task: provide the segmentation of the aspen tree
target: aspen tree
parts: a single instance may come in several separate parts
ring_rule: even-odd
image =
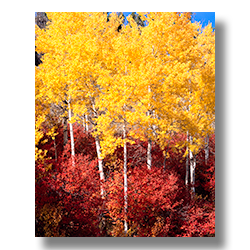
[[[100,70],[100,60],[103,55],[100,53],[102,45],[109,44],[100,40],[105,39],[107,40],[111,32],[106,23],[106,16],[102,13],[48,13],[48,17],[51,22],[47,29],[44,31],[39,30],[36,42],[37,50],[45,53],[42,66],[41,65],[40,79],[42,79],[43,85],[41,91],[47,99],[54,103],[59,104],[66,101],[70,98],[70,109],[67,110],[70,116],[72,109],[74,113],[74,117],[70,117],[71,123],[76,122],[76,115],[81,115],[87,111],[98,117],[98,110],[95,106],[96,99],[100,91],[96,83]],[[101,157],[99,137],[95,137],[98,160],[98,165],[100,173],[100,179],[104,181],[104,175]],[[73,144],[71,144],[73,155]],[[71,132],[71,139],[73,137]],[[103,191],[101,187],[102,196]],[[106,28],[106,37],[105,33]]]
[[[181,101],[185,94],[184,90],[189,76],[188,72],[190,63],[189,58],[190,48],[194,45],[189,42],[193,40],[193,35],[197,33],[194,28],[189,22],[189,17],[188,15],[181,17],[179,13],[149,13],[147,18],[149,25],[143,28],[141,34],[145,41],[144,46],[147,50],[147,63],[144,74],[150,83],[150,89],[151,95],[150,104],[153,108],[154,116],[151,116],[151,127],[154,123],[154,126],[157,131],[157,137],[162,149],[166,146],[172,132],[180,130],[179,129],[181,119],[185,119],[185,115],[183,114]],[[180,42],[184,41],[184,45],[180,46]]]
[[[190,147],[192,147],[194,153],[198,151],[199,148],[205,146],[205,162],[207,162],[208,157],[209,137],[214,131],[213,124],[215,117],[215,57],[215,40],[214,33],[210,24],[197,36],[196,54],[200,59],[195,71],[191,78],[192,83],[192,93],[191,95],[189,117],[192,122],[188,124],[192,132],[192,136],[190,142]],[[194,189],[195,181],[195,153],[194,155],[190,149],[190,180],[192,187],[192,194],[195,194],[195,187]],[[195,126],[191,127],[190,125],[195,121]],[[195,145],[191,145],[194,140],[195,138]],[[201,138],[205,138],[205,144],[203,139]]]
[[[186,146],[186,172],[185,183],[188,184],[188,172],[190,172],[190,183],[195,186],[195,155],[204,144],[203,138],[213,132],[212,124],[215,118],[214,69],[214,34],[210,25],[201,31],[200,24],[190,22],[191,13],[159,13],[139,13],[142,21],[146,21],[147,25],[143,29],[139,29],[137,24],[132,17],[128,17],[129,25],[125,26],[117,33],[117,29],[123,22],[122,18],[113,13],[109,15],[108,23],[106,13],[48,13],[48,17],[51,21],[45,31],[37,30],[37,52],[44,52],[43,63],[37,73],[39,90],[36,94],[36,100],[46,104],[68,104],[63,117],[69,116],[71,132],[73,123],[84,116],[92,126],[92,134],[95,140],[100,179],[103,183],[105,179],[103,167],[103,160],[106,155],[114,153],[117,147],[122,146],[124,150],[124,233],[128,232],[127,212],[129,208],[127,193],[129,188],[127,175],[128,169],[128,143],[133,143],[135,139],[148,139],[147,162],[149,169],[152,164],[152,142],[158,143],[163,150],[173,146],[170,142],[175,133],[187,133],[187,139],[174,146],[178,149]],[[37,117],[37,138],[39,138],[39,128],[44,118],[40,111]],[[73,133],[70,132],[71,139],[72,155],[74,154]],[[101,184],[101,196],[105,198],[105,193]]]
[[[209,138],[208,134],[205,138],[205,150],[204,148],[205,154],[205,164],[207,164],[207,161],[209,157]]]
[[[124,183],[124,233],[127,234],[128,228],[127,218],[128,202],[127,192],[128,188],[127,171],[128,154],[127,147],[127,142],[134,143],[127,136],[133,129],[134,124],[133,120],[135,117],[137,100],[138,96],[135,93],[137,89],[137,85],[134,78],[138,72],[135,68],[135,66],[139,66],[138,61],[141,58],[136,58],[137,54],[135,52],[137,48],[138,29],[132,26],[123,27],[118,37],[111,41],[114,54],[112,59],[114,70],[100,78],[98,82],[102,90],[102,94],[98,100],[98,106],[103,107],[104,113],[97,118],[97,131],[101,136],[101,144],[103,157],[108,154],[112,154],[117,146],[123,146],[124,152],[124,163],[123,167]],[[112,88],[110,87],[110,83],[112,83]]]
[[[64,127],[64,145],[67,141],[67,122],[66,113],[69,109],[65,106],[68,101],[69,82],[67,78],[67,72],[66,68],[67,60],[67,44],[66,39],[67,35],[70,35],[65,26],[61,25],[55,22],[56,17],[52,19],[54,19],[54,23],[49,23],[47,28],[42,30],[36,28],[37,37],[36,41],[36,45],[37,51],[45,53],[43,57],[43,63],[40,65],[39,76],[40,79],[43,84],[40,86],[39,90],[41,94],[41,97],[46,98],[47,102],[52,103],[61,107],[64,114],[62,115]],[[63,44],[59,42],[61,40],[66,42]],[[74,154],[74,150],[72,148],[72,154]],[[51,16],[55,16],[55,14]]]
[[[199,47],[199,53],[203,55],[203,64],[201,68],[201,76],[203,85],[202,86],[202,90],[200,94],[199,98],[204,115],[203,116],[204,121],[203,122],[203,132],[205,148],[205,162],[207,162],[209,155],[209,136],[213,133],[215,128],[213,124],[214,124],[215,120],[215,34],[212,28],[211,24],[207,25],[203,31],[198,38],[200,46]]]
[[[151,67],[145,67],[147,71],[143,75],[147,74],[154,77],[148,77],[154,84],[155,97],[151,101],[151,106],[153,100],[154,111],[157,115],[158,119],[155,123],[156,124],[158,141],[163,149],[168,144],[170,132],[187,132],[192,140],[180,142],[178,146],[180,148],[186,145],[186,155],[189,151],[190,163],[193,169],[191,172],[192,180],[194,180],[195,158],[192,152],[196,152],[203,144],[201,138],[205,136],[204,132],[210,133],[214,114],[214,90],[214,66],[213,62],[214,48],[214,40],[211,27],[206,27],[202,32],[199,24],[190,22],[190,13],[149,13],[147,18],[148,24],[142,31],[141,35],[149,37],[144,47],[148,47],[148,52],[152,46],[155,52],[154,62],[158,62],[154,68],[151,60],[147,60]],[[186,178],[185,182],[188,183],[188,165],[186,165]],[[209,93],[211,100],[207,99]],[[157,75],[153,74],[157,71]],[[186,105],[190,105],[188,109]]]
[[[191,88],[190,103],[189,114],[189,122],[187,126],[191,132],[190,147],[194,148],[190,151],[190,180],[192,187],[192,194],[195,194],[195,188],[193,187],[195,184],[195,152],[197,152],[199,148],[205,146],[205,163],[208,158],[208,149],[209,135],[213,133],[213,128],[212,123],[214,122],[215,106],[215,67],[214,62],[215,56],[214,41],[214,34],[212,30],[211,25],[208,25],[197,37],[196,53],[199,60],[193,73],[191,77],[191,81],[192,85]],[[205,138],[205,144],[203,139],[201,138]]]

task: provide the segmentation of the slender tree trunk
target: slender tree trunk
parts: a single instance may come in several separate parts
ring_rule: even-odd
[[[124,221],[124,232],[126,236],[128,230],[127,219],[127,211],[128,207],[127,194],[127,185],[128,187],[127,178],[127,150],[126,137],[126,128],[124,124],[123,130],[124,146],[124,212],[125,216]]]
[[[73,128],[73,124],[71,122],[71,117],[72,117],[70,105],[70,99],[68,102],[68,110],[69,120],[70,134],[71,148],[71,152],[72,164],[74,168],[75,166],[75,150],[74,141]]]
[[[193,156],[191,149],[190,151],[190,177],[191,187],[192,195],[194,198],[195,192],[195,186],[194,188],[195,182],[195,176],[196,160],[194,154]]]
[[[147,166],[149,170],[151,169],[152,165],[152,140],[150,139],[148,139],[148,143],[147,154]]]
[[[65,146],[67,144],[68,140],[68,136],[67,123],[67,117],[63,117],[63,139],[64,137],[63,145]]]
[[[73,128],[73,124],[71,123],[69,124],[70,128],[70,132],[71,148],[71,154],[73,158],[75,155],[75,148],[74,143]],[[72,115],[71,113],[70,102],[70,100],[68,103],[69,120],[70,123]]]
[[[185,181],[185,185],[188,186],[189,180],[188,182],[189,178],[188,180],[189,174],[189,152],[188,152],[186,158],[186,172]],[[188,147],[187,148],[187,152],[188,150],[189,151]]]
[[[105,177],[103,167],[103,162],[101,154],[101,148],[100,139],[98,135],[95,136],[95,141],[97,156],[99,173],[100,177],[100,193],[103,200],[103,207],[105,207],[105,201],[104,196],[105,194],[103,186],[103,182],[105,181]],[[94,102],[92,102],[93,116],[90,116],[90,120],[89,120],[94,127],[95,132],[96,131],[96,127],[95,129],[96,123],[93,122],[92,117],[98,117],[98,113],[96,109],[95,110],[95,106]],[[106,227],[106,222],[103,211],[100,215],[100,220],[102,224],[101,230]],[[89,129],[88,124],[88,116],[86,115],[84,115],[85,121],[85,126],[86,133]]]
[[[185,181],[185,185],[188,186],[188,182],[189,172],[189,151],[188,146],[187,144],[186,151],[187,149],[186,162],[186,172]],[[189,136],[187,131],[187,133],[187,141],[188,143],[188,138]]]
[[[190,166],[190,183],[191,185],[192,197],[196,196],[195,195],[195,186],[194,188],[195,182],[195,175],[196,161],[195,156],[194,156],[192,151],[190,150],[189,150]],[[190,141],[192,144],[192,138],[190,135]]]
[[[98,165],[100,177],[101,182],[105,181],[105,178],[103,168],[103,163],[101,155],[101,151],[100,140],[99,136],[97,135],[95,138],[96,149],[98,162]],[[92,107],[94,114],[94,115],[97,119],[98,116],[98,113],[95,107],[94,103],[92,103]],[[101,197],[104,198],[104,190],[102,185],[102,183],[100,188],[101,190]],[[97,126],[96,125],[92,120],[92,117],[90,117],[90,121],[92,122],[93,126]]]
[[[209,137],[208,134],[205,138],[205,163],[206,165],[209,157]]]
[[[85,114],[85,131],[88,132],[89,131],[88,120],[88,116],[89,115]]]
[[[166,162],[167,152],[165,152],[164,155],[163,168],[164,173],[166,170]]]
[[[167,148],[164,153],[164,157],[163,166],[163,170],[165,173],[166,169],[166,161],[168,150],[169,144],[168,142]]]
[[[102,183],[105,179],[103,168],[103,162],[101,156],[101,149],[99,136],[96,136],[95,139],[96,148],[98,161],[98,164],[100,179]],[[104,198],[104,190],[102,184],[101,185],[101,197]]]
[[[68,109],[68,104],[66,98],[66,97],[65,95],[65,99],[62,103],[62,106],[63,112],[65,115],[63,117],[63,146],[65,146],[68,142],[68,115],[67,117],[66,113]]]
[[[147,154],[147,167],[150,171],[151,170],[152,162],[152,157],[151,153],[152,149],[152,141],[149,137],[148,139],[148,143]],[[149,103],[148,108],[148,110],[146,114],[147,116],[151,116],[152,115],[151,108],[151,103]],[[151,87],[149,83],[148,89],[148,93],[151,93]],[[154,53],[154,47],[152,48],[153,50]],[[151,129],[150,127],[149,129]]]
[[[128,229],[127,218],[128,203],[127,196],[127,190],[128,186],[127,179],[127,151],[126,134],[126,124],[124,119],[123,130],[124,148],[124,233],[126,237]],[[125,75],[127,75],[127,67],[125,64]],[[124,110],[126,109],[126,105],[123,106]],[[126,86],[126,82],[124,82],[124,87]]]

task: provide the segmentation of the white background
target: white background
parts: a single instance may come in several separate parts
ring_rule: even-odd
[[[238,250],[250,249],[249,238],[250,233],[249,226],[250,221],[249,190],[250,165],[248,160],[250,155],[249,136],[250,93],[249,92],[250,78],[248,74],[250,70],[249,60],[250,56],[249,51],[250,46],[249,31],[249,6],[247,1],[185,1],[138,1],[133,0],[119,1],[115,0],[111,1],[104,0],[96,1],[48,1],[5,1],[1,8],[1,48],[0,59],[1,63],[0,102],[1,107],[0,138],[1,151],[0,172],[0,225],[0,249],[23,249],[28,250],[33,249],[33,121],[33,12],[42,11],[130,11],[181,11],[206,12],[223,11],[237,12],[237,246]]]

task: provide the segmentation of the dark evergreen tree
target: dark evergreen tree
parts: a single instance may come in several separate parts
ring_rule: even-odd
[[[125,17],[123,13],[124,12],[117,12],[118,17],[122,19],[122,24],[121,24],[117,27],[117,31],[120,32],[122,28],[123,24],[124,26],[125,21]],[[110,13],[112,12],[106,12],[107,14],[107,22],[109,22],[110,18]]]
[[[132,12],[131,15],[133,19],[134,19],[138,26],[145,27],[145,23],[141,20],[140,14],[139,16],[136,12]]]
[[[47,16],[46,12],[37,12],[35,18],[35,23],[37,24],[39,28],[44,29],[45,29],[49,20]]]
[[[35,24],[41,29],[45,29],[49,20],[47,16],[46,12],[37,12],[35,18]],[[38,65],[42,63],[42,60],[41,59],[43,54],[42,53],[40,54],[35,51],[35,66],[40,66]]]

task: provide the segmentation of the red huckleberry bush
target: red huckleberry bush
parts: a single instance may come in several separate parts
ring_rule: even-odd
[[[76,154],[73,158],[70,153],[70,139],[64,147],[61,143],[63,138],[63,128],[59,126],[55,139],[56,143],[57,157],[55,157],[55,146],[54,141],[44,134],[38,147],[43,150],[47,150],[47,156],[42,160],[36,162],[36,183],[36,236],[54,237],[111,236],[154,237],[215,237],[215,136],[211,137],[209,142],[209,157],[206,162],[203,148],[196,155],[196,196],[192,197],[189,185],[185,186],[185,158],[183,158],[184,150],[173,150],[169,146],[168,151],[168,156],[165,160],[165,168],[163,153],[157,144],[153,142],[152,153],[153,164],[150,171],[146,164],[147,141],[136,140],[134,144],[128,144],[128,182],[127,197],[128,203],[126,213],[124,203],[123,147],[117,148],[113,154],[107,156],[104,160],[105,181],[101,183],[100,179],[94,138],[90,134],[85,132],[80,125],[74,124],[75,150]],[[186,137],[181,136],[172,140],[173,145]],[[124,220],[128,222],[128,233],[124,234]],[[104,197],[101,196],[101,186],[104,190]]]

